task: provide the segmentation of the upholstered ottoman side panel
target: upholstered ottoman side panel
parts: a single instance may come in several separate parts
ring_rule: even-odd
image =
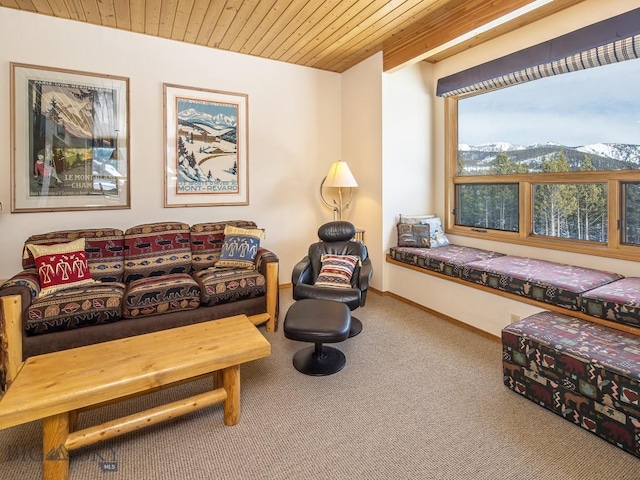
[[[582,295],[582,311],[587,314],[593,316],[636,327],[640,327],[640,278],[633,277],[631,278],[624,278],[598,288],[588,291]]]
[[[124,238],[125,252],[125,258],[124,279],[126,283],[138,279],[175,273],[189,273],[191,269],[191,255],[189,226],[180,222],[164,222],[139,225],[126,230]]]
[[[463,265],[470,262],[489,259],[505,255],[504,254],[475,248],[449,244],[449,245],[433,248],[393,247],[390,250],[390,256],[395,260],[454,277],[460,277]]]
[[[640,407],[638,399],[640,392],[640,339],[635,335],[615,330],[590,322],[553,312],[542,312],[507,326],[502,332],[503,358],[503,376],[505,385],[516,392],[623,449],[640,457]]]
[[[468,263],[463,267],[462,278],[469,281],[572,310],[580,310],[581,294],[587,291],[622,278],[619,274],[523,257],[513,256],[503,256],[491,259]]]
[[[266,282],[264,277],[258,270],[238,269],[221,269],[212,268],[194,273],[194,277],[201,287],[201,303],[205,306],[210,306],[233,302],[250,298],[254,298],[264,296],[266,292]]]
[[[79,238],[85,238],[85,250],[87,257],[87,263],[91,273],[91,277],[96,280],[122,282],[124,270],[124,236],[122,230],[107,228],[102,229],[67,230],[35,235],[28,238],[23,249],[23,269],[26,270],[35,268],[35,261],[30,251],[26,248],[26,244],[45,245],[51,245],[70,242]]]
[[[144,278],[132,281],[127,286],[123,311],[123,317],[130,318],[194,309],[200,305],[201,290],[198,284],[190,275],[186,274],[174,274]]]
[[[258,228],[254,221],[234,220],[234,221],[211,223],[200,223],[191,226],[190,235],[193,271],[199,271],[212,267],[219,258],[224,240],[224,233],[226,225],[235,226],[241,228]]]
[[[105,282],[57,291],[51,294],[34,300],[25,313],[26,319],[25,328],[28,335],[36,335],[89,326],[116,322],[122,318],[122,306],[125,288],[124,284],[117,282]]]

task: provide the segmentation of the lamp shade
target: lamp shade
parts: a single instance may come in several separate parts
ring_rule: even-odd
[[[346,162],[342,161],[337,161],[332,164],[324,182],[324,187],[357,187],[358,185]]]

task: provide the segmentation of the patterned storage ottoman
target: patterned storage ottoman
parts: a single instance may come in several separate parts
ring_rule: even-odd
[[[524,257],[512,256],[505,256],[465,264],[462,273],[462,278],[468,281],[505,291],[511,293],[572,310],[580,310],[581,294],[587,291],[622,278],[619,274]]]
[[[582,311],[587,314],[593,316],[636,327],[640,327],[640,278],[624,278],[601,287],[589,291],[582,295]]]
[[[454,277],[460,277],[462,266],[467,263],[475,261],[488,259],[503,256],[501,253],[474,248],[449,244],[449,245],[433,248],[393,247],[390,250],[390,256],[395,260]]]
[[[640,458],[640,338],[636,335],[557,313],[545,311],[523,319],[508,326],[502,330],[504,384],[509,388],[557,414]]]

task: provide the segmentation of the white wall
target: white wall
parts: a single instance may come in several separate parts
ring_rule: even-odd
[[[281,260],[280,281],[288,284],[293,266],[306,252],[308,244],[316,240],[317,226],[331,218],[320,202],[317,192],[319,183],[331,162],[341,157],[341,76],[333,73],[126,32],[4,8],[0,8],[0,167],[0,201],[4,207],[0,214],[0,278],[6,278],[20,271],[21,246],[28,235],[52,230],[111,226],[124,229],[140,223],[177,219],[186,223],[240,219],[255,220],[268,234],[263,244],[277,253]],[[9,62],[16,62],[121,76],[130,78],[130,114],[131,210],[10,214],[10,157]],[[250,206],[163,208],[163,82],[187,86],[246,93],[249,99],[249,162]]]
[[[365,240],[372,263],[374,273],[371,284],[374,288],[382,289],[384,254],[383,256],[381,221],[382,211],[382,54],[376,54],[342,74],[342,113],[343,129],[342,160],[347,161],[359,185],[354,194],[353,206],[347,210],[342,219],[353,222],[358,228],[365,230]]]
[[[630,10],[640,7],[640,0],[604,2],[597,0],[588,0],[553,16],[527,26],[466,51],[434,65],[432,71],[432,85],[429,93],[433,100],[434,147],[432,160],[434,165],[433,180],[429,185],[435,195],[433,205],[437,213],[444,215],[444,193],[445,181],[444,168],[445,146],[444,115],[444,101],[434,96],[437,79],[508,54]],[[511,313],[522,316],[539,311],[533,307],[451,282],[415,272],[393,265],[388,266],[388,289],[392,292],[498,336],[500,331],[509,321]],[[615,271],[627,276],[638,276],[640,272],[637,262],[598,257],[456,236],[449,236],[454,243],[499,251],[509,254],[528,256],[593,268]],[[394,189],[401,192],[401,186],[387,186],[385,181],[385,200]],[[384,220],[391,217],[389,212]]]
[[[383,189],[382,247],[385,253],[392,246],[397,245],[397,234],[396,225],[399,214],[424,214],[433,212],[435,203],[431,186],[434,182],[433,139],[433,98],[431,94],[433,87],[432,65],[420,62],[395,72],[383,75],[383,163],[382,167]],[[383,291],[388,288],[388,277],[386,271],[389,265],[385,261]]]

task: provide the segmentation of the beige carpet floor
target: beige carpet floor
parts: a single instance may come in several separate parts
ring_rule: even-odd
[[[498,479],[539,480],[640,479],[640,463],[638,459],[510,391],[502,384],[500,344],[391,298],[370,294],[367,306],[355,312],[365,325],[362,334],[335,345],[347,355],[347,365],[343,371],[328,377],[308,377],[297,372],[290,362],[295,351],[308,345],[286,339],[281,330],[275,334],[264,333],[273,345],[271,357],[242,366],[242,420],[238,426],[224,427],[220,405],[71,453],[70,479],[74,480],[159,479],[263,479],[267,480],[368,479]],[[41,477],[41,421],[0,431],[0,479],[36,479]],[[206,390],[210,382],[200,381],[88,412],[80,416],[81,427]],[[283,289],[281,303],[282,321],[291,301],[291,289]]]

